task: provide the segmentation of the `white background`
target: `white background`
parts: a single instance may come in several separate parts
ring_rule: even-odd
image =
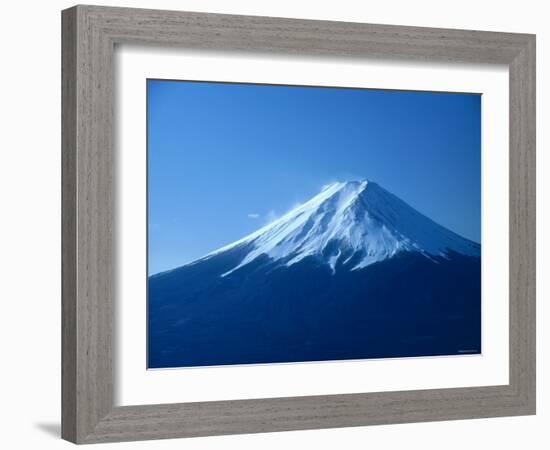
[[[2,153],[0,184],[2,218],[0,222],[2,291],[2,310],[0,331],[2,369],[0,373],[0,412],[3,425],[1,445],[6,448],[69,448],[69,444],[59,439],[60,391],[60,9],[71,6],[72,2],[52,1],[4,2],[2,13],[1,119]],[[546,193],[550,188],[550,182],[541,175],[549,172],[548,155],[542,151],[547,145],[548,103],[548,50],[546,43],[550,37],[544,2],[527,0],[516,2],[465,0],[461,2],[415,1],[358,2],[342,0],[335,2],[305,1],[200,0],[192,1],[119,1],[101,3],[112,5],[354,21],[537,33],[538,165],[538,331],[538,416],[507,418],[267,434],[119,444],[117,448],[139,448],[236,449],[317,447],[439,449],[489,448],[510,449],[522,448],[539,449],[547,447],[550,398],[545,378],[549,357],[547,346],[550,334],[543,326],[550,318],[542,299],[549,297],[548,267],[549,241],[543,230],[550,227]]]
[[[212,52],[206,55],[182,50],[159,51],[149,47],[124,46],[116,48],[116,75],[117,195],[119,205],[116,234],[119,279],[115,299],[117,306],[115,326],[115,398],[118,405],[144,404],[387,391],[508,384],[508,200],[508,69],[502,66],[416,63],[374,60],[366,61],[337,61],[330,59],[273,58],[265,55],[230,55]],[[146,166],[146,102],[145,81],[146,77],[155,78],[301,84],[466,92],[482,93],[482,283],[482,355],[381,359],[377,360],[316,362],[293,364],[270,364],[160,370],[143,370],[146,359],[146,283],[135,283],[146,274]]]

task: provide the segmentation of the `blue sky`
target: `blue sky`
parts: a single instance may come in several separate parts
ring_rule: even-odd
[[[318,193],[323,185],[331,182],[366,178],[376,182],[440,224],[465,237],[480,243],[481,175],[481,95],[467,94],[234,84],[160,80],[148,80],[148,198],[149,274],[155,273],[182,265],[242,237]]]

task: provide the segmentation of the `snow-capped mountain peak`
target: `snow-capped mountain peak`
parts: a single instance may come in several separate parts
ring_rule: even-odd
[[[359,181],[338,182],[325,186],[319,194],[276,220],[253,233],[200,259],[203,260],[238,247],[250,249],[239,264],[224,273],[223,277],[227,276],[250,263],[260,256],[265,255],[290,267],[308,257],[313,257],[330,267],[333,273],[341,266],[351,270],[357,270],[392,257],[401,252],[418,252],[428,258],[437,256],[446,257],[452,252],[480,257],[480,246],[456,234],[432,221],[374,182],[363,180]]]

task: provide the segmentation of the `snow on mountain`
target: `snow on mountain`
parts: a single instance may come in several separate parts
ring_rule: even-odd
[[[261,255],[265,255],[288,266],[295,264],[307,257],[314,257],[329,266],[334,273],[337,265],[349,266],[347,270],[357,270],[392,257],[401,252],[417,252],[430,259],[437,256],[447,258],[450,252],[480,257],[480,245],[466,239],[439,225],[375,183],[365,180],[359,181],[337,182],[327,186],[317,195],[270,224],[243,238],[211,253],[191,264],[208,259],[223,252],[240,247],[251,249],[240,263],[222,275],[224,277],[252,262]]]

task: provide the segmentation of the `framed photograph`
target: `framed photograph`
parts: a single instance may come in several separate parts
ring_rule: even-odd
[[[76,6],[63,12],[63,161],[62,436],[72,443],[91,443],[535,414],[535,39],[534,35],[88,6]]]

